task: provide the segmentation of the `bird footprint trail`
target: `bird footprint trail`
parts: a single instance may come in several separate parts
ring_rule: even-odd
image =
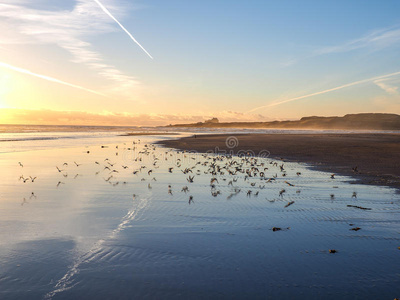
[[[135,201],[132,208],[128,212],[121,220],[120,224],[104,239],[98,240],[89,251],[78,257],[68,271],[55,285],[53,290],[45,295],[43,299],[51,299],[57,294],[68,290],[74,287],[73,277],[79,273],[79,269],[82,264],[89,262],[95,258],[101,252],[104,242],[108,239],[113,239],[131,223],[135,219],[139,212],[143,210],[147,206],[148,202],[148,198],[142,198],[138,201],[138,205]],[[136,201],[135,198],[132,200]]]

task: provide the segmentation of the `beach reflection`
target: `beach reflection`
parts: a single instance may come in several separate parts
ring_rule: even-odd
[[[4,298],[125,298],[227,297],[234,298],[276,297],[301,295],[309,299],[318,299],[321,293],[329,298],[345,298],[349,295],[392,297],[400,285],[398,273],[394,269],[400,262],[398,252],[399,200],[393,189],[352,184],[346,178],[309,170],[304,166],[265,159],[254,160],[177,152],[151,144],[159,137],[143,137],[96,138],[96,142],[83,140],[71,141],[69,147],[55,148],[44,145],[45,150],[4,153],[0,156],[1,183],[0,188],[0,217],[2,228],[0,235],[0,287]],[[258,175],[250,177],[244,172],[229,173],[239,166],[243,169],[258,168]],[[27,143],[51,143],[47,141],[32,141]],[[338,250],[335,254],[329,253],[330,249]]]

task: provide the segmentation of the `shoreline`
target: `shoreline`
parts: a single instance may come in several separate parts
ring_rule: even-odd
[[[150,132],[137,132],[139,133],[132,132],[124,134],[119,135],[121,136],[151,136],[174,135],[174,136],[179,135],[179,133],[173,132],[154,132],[148,131]]]
[[[309,134],[250,134],[216,134],[196,135],[173,140],[164,140],[157,143],[161,145],[180,150],[203,152],[213,152],[238,154],[247,151],[253,151],[256,155],[269,153],[268,157],[285,161],[305,163],[312,169],[328,172],[340,175],[350,176],[356,179],[356,183],[385,186],[396,188],[400,193],[400,134],[391,133],[385,134],[365,133]],[[232,143],[229,148],[226,143],[229,137]],[[356,167],[356,172],[352,169]]]

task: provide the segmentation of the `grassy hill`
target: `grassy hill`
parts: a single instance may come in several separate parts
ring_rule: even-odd
[[[304,117],[299,120],[291,121],[254,122],[220,122],[215,118],[205,122],[194,123],[190,124],[181,124],[169,125],[169,127],[181,127],[204,128],[259,128],[300,129],[354,129],[377,130],[400,130],[400,115],[383,113],[362,113],[358,114],[348,114],[342,117],[332,116],[334,117],[320,117],[316,116]]]

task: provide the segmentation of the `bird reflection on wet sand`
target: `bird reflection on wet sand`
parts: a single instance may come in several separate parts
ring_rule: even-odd
[[[306,263],[310,269],[321,274],[319,280],[304,274],[306,280],[315,280],[332,294],[343,295],[334,288],[346,284],[350,278],[339,270],[334,271],[341,276],[327,284],[321,268],[328,263],[333,270],[336,263],[344,268],[352,264],[360,269],[356,276],[391,276],[381,270],[379,275],[374,275],[377,265],[372,261],[370,267],[366,267],[353,256],[368,257],[373,249],[380,249],[381,243],[385,243],[385,260],[394,264],[398,260],[388,249],[397,249],[394,232],[383,228],[393,228],[399,222],[393,219],[399,214],[397,201],[391,192],[379,197],[381,202],[376,201],[377,189],[371,186],[350,185],[340,176],[329,173],[315,172],[297,164],[270,159],[247,156],[240,157],[224,154],[196,154],[164,148],[153,144],[149,138],[143,143],[128,141],[124,143],[92,146],[84,151],[80,148],[73,154],[53,157],[39,167],[31,167],[32,161],[11,161],[15,168],[17,186],[23,188],[18,204],[20,210],[28,212],[30,217],[40,213],[39,208],[44,211],[43,228],[50,226],[50,222],[44,220],[60,215],[51,225],[66,232],[61,237],[76,236],[75,256],[63,275],[52,276],[51,295],[74,293],[75,288],[87,296],[88,284],[101,284],[117,292],[114,280],[120,275],[101,272],[102,264],[121,273],[156,274],[180,293],[168,292],[174,297],[181,293],[193,298],[195,289],[188,286],[177,287],[175,283],[188,277],[188,283],[196,282],[190,274],[210,286],[214,279],[211,275],[214,271],[237,284],[249,278],[253,281],[249,285],[260,293],[267,293],[267,287],[277,289],[272,295],[283,294],[274,278],[289,278]],[[119,292],[128,291],[137,298],[145,298],[149,295],[160,295],[156,284],[151,282],[135,292],[126,285]],[[300,290],[309,296],[311,290],[303,284],[303,275],[291,280],[300,287],[287,289],[293,297]],[[224,282],[219,288],[232,297],[230,281]],[[251,273],[231,272],[231,264],[238,269],[247,270]],[[361,285],[357,292],[367,289],[367,285]],[[112,156],[116,148],[119,152],[119,156]],[[266,287],[259,286],[263,281],[268,283]],[[386,218],[376,222],[384,213]],[[137,283],[141,279],[127,279]],[[204,275],[201,268],[208,270]],[[236,294],[245,295],[236,290]],[[320,256],[331,256],[325,259]],[[41,203],[46,203],[47,209]]]

